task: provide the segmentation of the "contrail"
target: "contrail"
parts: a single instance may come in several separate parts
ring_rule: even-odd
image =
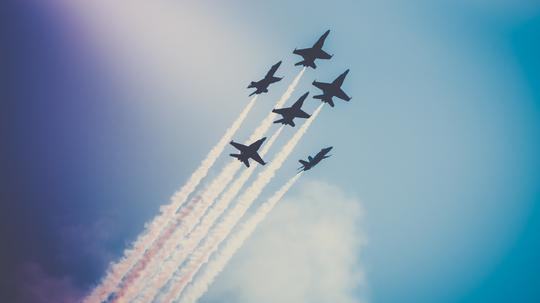
[[[110,265],[106,275],[99,284],[83,301],[85,303],[100,303],[106,300],[113,293],[117,291],[123,278],[143,255],[148,248],[159,236],[161,232],[175,215],[177,210],[184,204],[188,197],[195,189],[200,182],[206,175],[233,136],[240,127],[255,103],[257,96],[253,97],[242,111],[239,116],[227,130],[223,136],[219,141],[211,150],[194,173],[190,177],[186,184],[172,196],[170,204],[160,207],[160,214],[149,223],[145,224],[145,230],[128,249],[124,250],[124,255],[122,259],[116,263]]]
[[[260,139],[264,135],[273,123],[274,116],[276,115],[270,112],[261,123],[259,126],[252,134],[249,141],[251,142]],[[306,69],[305,66],[293,80],[291,84],[290,84],[285,92],[277,102],[276,101],[275,107],[280,109],[291,96],[299,82]]]
[[[283,148],[269,164],[267,168],[259,174],[257,178],[254,182],[240,197],[238,203],[230,210],[222,221],[213,229],[199,248],[193,252],[188,261],[186,266],[182,268],[172,280],[171,290],[165,295],[165,299],[159,302],[172,302],[180,296],[183,290],[200,268],[203,265],[207,262],[212,253],[216,250],[218,245],[223,241],[245,213],[253,201],[256,199],[263,189],[271,180],[283,163],[313,122],[320,112],[324,104],[321,104],[310,117],[287,143]]]
[[[270,199],[263,203],[251,217],[239,227],[238,231],[232,235],[221,250],[216,252],[216,255],[207,264],[205,269],[196,279],[193,284],[188,287],[182,296],[180,302],[189,303],[195,303],[208,289],[215,279],[222,271],[232,257],[243,244],[251,235],[259,224],[262,222],[284,195],[296,182],[303,172],[301,172],[292,178],[276,192]]]
[[[191,232],[207,209],[232,179],[235,173],[241,165],[241,163],[234,161],[222,169],[222,171],[200,195],[195,203],[190,203],[194,206],[188,209],[182,207],[162,233],[159,241],[154,242],[154,244],[143,256],[138,263],[145,266],[137,266],[124,278],[115,298],[114,303],[131,302],[141,291],[148,284],[148,280],[160,268],[169,251],[173,251],[178,244],[185,236]]]
[[[212,204],[213,202],[232,180],[241,165],[238,161],[233,161],[227,164],[202,194],[201,201],[195,204],[192,211],[187,215],[182,217],[179,224],[174,233],[167,234],[168,238],[172,237],[173,241],[161,241],[154,250],[158,255],[149,253],[142,263],[147,265],[139,269],[141,270],[130,276],[134,279],[130,279],[124,285],[117,296],[115,302],[130,302],[135,296],[139,295],[144,286],[148,284],[148,278],[152,280],[153,274],[162,267],[160,261],[168,255],[168,252],[173,251],[178,244],[197,224],[203,215]],[[274,114],[270,112],[263,120],[250,137],[248,144],[263,137],[272,125]],[[291,96],[305,71],[304,67],[293,80],[284,93],[276,103],[274,107],[282,107]],[[153,261],[147,260],[154,257]],[[172,224],[170,228],[176,228]],[[268,143],[265,146],[271,147]],[[164,249],[163,245],[168,245]]]
[[[241,174],[224,193],[218,201],[211,207],[198,226],[184,239],[174,236],[174,238],[180,241],[170,241],[175,243],[171,245],[167,245],[163,250],[168,250],[164,254],[170,256],[166,261],[161,263],[157,275],[150,278],[151,281],[144,283],[146,289],[139,295],[140,302],[150,302],[173,275],[177,267],[181,265],[206,235],[215,222],[224,212],[255,170],[256,166],[252,166],[244,170]],[[260,154],[262,158],[278,138],[284,127],[282,125],[263,147]]]

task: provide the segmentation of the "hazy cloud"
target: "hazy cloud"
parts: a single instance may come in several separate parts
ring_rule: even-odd
[[[234,258],[202,301],[207,302],[221,302],[226,297],[232,297],[232,301],[267,303],[332,302],[349,303],[364,302],[366,284],[359,262],[362,248],[366,241],[361,229],[362,210],[359,202],[343,193],[338,187],[321,182],[304,180],[299,182],[300,192],[293,196],[284,199],[261,225],[252,237]]]

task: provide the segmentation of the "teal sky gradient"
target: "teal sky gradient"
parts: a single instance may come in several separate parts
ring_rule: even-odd
[[[157,2],[77,4],[66,2],[18,5],[26,22],[13,37],[26,37],[32,43],[12,42],[22,63],[12,75],[20,87],[9,106],[12,150],[5,155],[6,171],[16,173],[5,200],[18,201],[2,212],[15,219],[4,230],[19,228],[21,238],[37,239],[28,243],[14,241],[9,260],[38,262],[51,276],[70,276],[78,288],[86,289],[102,276],[108,262],[115,259],[194,169],[248,101],[247,84],[264,73],[269,66],[283,59],[278,75],[286,77],[261,98],[236,138],[242,142],[299,70],[292,49],[308,46],[327,29],[331,31],[324,48],[335,57],[307,71],[293,99],[309,90],[313,96],[312,80],[330,81],[346,69],[351,69],[343,88],[353,99],[348,103],[337,101],[335,108],[326,107],[265,194],[269,194],[295,172],[297,160],[332,144],[334,156],[320,169],[315,169],[301,177],[327,182],[362,201],[368,245],[359,259],[366,271],[370,302],[539,302],[540,289],[540,97],[540,5],[530,1],[373,1]],[[309,98],[304,105],[311,113],[319,103]],[[73,236],[71,230],[85,230],[85,239]],[[30,226],[35,217],[42,231]],[[282,143],[293,133],[287,128]],[[35,57],[34,49],[45,49]]]

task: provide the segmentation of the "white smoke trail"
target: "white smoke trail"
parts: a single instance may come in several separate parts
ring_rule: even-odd
[[[252,142],[259,139],[264,136],[264,135],[273,123],[273,120],[275,116],[271,111],[261,123],[259,126],[252,134],[249,141]],[[275,104],[275,108],[281,108],[285,103],[291,96],[299,82],[306,69],[305,66],[293,80],[291,84],[290,84],[285,92]]]
[[[83,301],[85,303],[100,303],[106,300],[113,293],[117,291],[123,278],[144,254],[145,252],[159,236],[161,232],[175,215],[177,210],[181,207],[200,182],[206,175],[232,137],[240,127],[255,103],[257,96],[254,96],[249,102],[216,145],[211,150],[194,173],[190,177],[186,184],[172,196],[170,204],[160,207],[160,214],[149,223],[145,224],[145,230],[128,249],[124,250],[124,255],[122,259],[116,263],[110,265],[106,275],[99,284]]]
[[[234,161],[225,166],[220,173],[204,191],[196,201],[191,203],[192,207],[188,208],[181,208],[163,234],[164,239],[162,239],[149,248],[150,253],[146,253],[138,263],[146,265],[135,272],[130,272],[123,282],[115,298],[114,303],[131,302],[139,295],[155,274],[162,266],[164,259],[166,259],[184,237],[191,232],[207,209],[217,197],[222,190],[227,186],[241,165],[238,161]]]
[[[208,289],[218,275],[219,275],[236,252],[251,235],[259,224],[262,222],[287,191],[291,188],[301,175],[301,172],[292,178],[275,193],[272,197],[265,202],[257,209],[256,213],[240,226],[237,232],[230,236],[229,239],[221,250],[217,251],[215,256],[207,264],[203,272],[197,277],[195,282],[187,288],[184,294],[181,298],[180,302],[189,303],[195,303]]]
[[[227,214],[223,220],[213,229],[205,239],[204,243],[197,248],[191,255],[187,262],[187,265],[181,268],[171,280],[171,288],[160,302],[172,302],[180,296],[183,290],[200,268],[203,265],[207,262],[211,254],[216,250],[218,245],[225,239],[232,229],[245,213],[252,203],[258,196],[266,185],[269,183],[283,163],[313,122],[320,112],[324,104],[323,102],[315,111],[311,117],[302,126],[286,144],[283,148],[269,164],[267,168],[258,175],[258,177],[250,187],[240,196],[239,201]]]
[[[182,264],[189,255],[206,235],[214,223],[224,212],[255,170],[256,166],[252,166],[244,170],[241,174],[224,193],[220,199],[210,208],[200,223],[188,236],[181,241],[169,241],[174,243],[166,246],[163,250],[168,251],[163,254],[171,256],[164,262],[160,262],[161,266],[156,274],[144,283],[146,286],[144,291],[140,293],[140,297],[137,298],[139,302],[150,302],[173,275],[177,267]],[[279,136],[284,127],[281,126],[263,147],[260,154],[263,158],[270,148]],[[173,239],[182,239],[174,235]]]
[[[146,301],[145,292],[141,292],[149,282],[149,280],[153,280],[155,273],[160,271],[163,267],[161,261],[172,253],[188,233],[192,231],[203,215],[212,204],[213,202],[232,180],[241,165],[239,161],[233,161],[227,164],[202,194],[200,201],[194,205],[190,213],[186,215],[178,214],[182,220],[176,220],[180,224],[172,235],[173,241],[162,241],[161,245],[166,245],[166,248],[158,247],[153,250],[157,252],[157,258],[154,253],[147,255],[155,260],[144,260],[143,264],[151,264],[146,266],[129,281],[130,283],[125,282],[114,302],[130,302],[138,295],[142,295]],[[270,112],[263,120],[250,137],[247,143],[251,143],[265,135],[273,123],[274,114]],[[282,107],[291,96],[305,71],[304,67],[293,80],[284,93],[276,103],[274,107]],[[271,147],[268,143],[265,146]],[[149,292],[154,292],[150,288]]]

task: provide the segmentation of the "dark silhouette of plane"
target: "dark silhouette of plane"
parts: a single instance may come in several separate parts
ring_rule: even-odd
[[[348,69],[339,76],[331,83],[326,83],[314,81],[312,84],[318,88],[322,90],[322,94],[312,97],[315,99],[320,99],[324,103],[328,103],[332,107],[334,107],[334,103],[332,99],[334,96],[347,102],[352,99],[341,89],[341,85],[342,85],[345,78],[349,71]]]
[[[308,156],[308,161],[303,160],[299,160],[299,161],[302,165],[298,170],[302,171],[306,171],[317,165],[319,162],[326,158],[330,157],[330,155],[327,156],[327,154],[333,147],[322,148],[314,157]]]
[[[240,154],[231,154],[229,155],[236,158],[242,162],[248,167],[250,167],[249,160],[250,158],[254,160],[262,165],[266,164],[257,152],[262,144],[266,139],[266,136],[248,146],[232,141],[231,140],[230,144],[240,151]]]
[[[314,60],[319,59],[329,59],[333,56],[322,50],[325,40],[331,30],[327,30],[317,41],[311,48],[300,49],[296,49],[292,52],[303,57],[302,61],[296,63],[295,66],[301,65],[311,67],[315,69],[316,67]]]
[[[273,109],[272,112],[282,115],[283,118],[278,120],[274,121],[274,123],[280,123],[289,125],[293,127],[295,126],[293,119],[296,118],[302,118],[306,119],[310,117],[310,115],[303,111],[301,108],[305,99],[308,96],[309,92],[307,92],[303,95],[289,108]]]
[[[268,86],[273,83],[280,81],[283,77],[274,77],[274,73],[276,72],[282,61],[279,61],[279,62],[273,65],[267,73],[264,78],[258,81],[252,81],[247,88],[257,88],[254,92],[249,95],[250,96],[254,94],[259,94],[268,92]]]

